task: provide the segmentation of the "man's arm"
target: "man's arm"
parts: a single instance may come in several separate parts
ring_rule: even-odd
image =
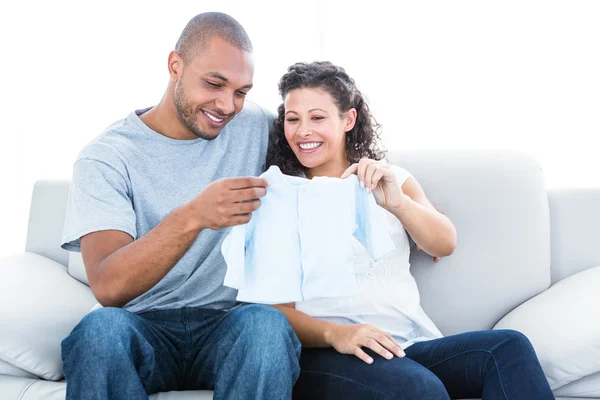
[[[266,181],[261,178],[248,177],[223,179],[210,184],[190,202],[175,210],[144,236],[136,240],[124,232],[112,230],[94,232],[81,237],[81,250],[90,286],[96,298],[102,305],[120,307],[147,291],[159,282],[184,255],[203,229],[211,229],[215,230],[246,223],[250,220],[252,212],[260,206],[260,198],[266,194]]]

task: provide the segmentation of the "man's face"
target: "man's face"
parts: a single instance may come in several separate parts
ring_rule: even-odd
[[[216,138],[224,127],[243,107],[245,96],[252,86],[254,68],[251,54],[236,48],[216,36],[210,41],[205,49],[187,65],[180,64],[181,72],[175,87],[174,100],[180,121],[195,135],[206,140],[212,140]]]

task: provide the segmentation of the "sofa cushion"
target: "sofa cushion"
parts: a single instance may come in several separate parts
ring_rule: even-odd
[[[95,298],[88,287],[78,282],[69,275],[65,266],[37,254],[25,253],[18,255],[0,259],[0,319],[2,327],[0,331],[0,359],[7,363],[36,376],[49,380],[59,380],[62,376],[61,342],[96,302]]]
[[[86,270],[84,264],[81,253],[79,252],[69,252],[68,267],[68,272],[72,277],[76,279],[80,282],[85,284],[89,286],[89,283]]]
[[[4,375],[0,374],[0,393],[3,400],[23,400],[23,395],[32,384],[35,383],[36,379],[16,377]]]
[[[22,378],[18,378],[0,375],[0,393],[3,399],[38,400],[61,400],[65,399],[66,393],[66,384],[64,381],[58,382],[51,382]],[[213,399],[213,392],[208,390],[197,390],[195,391],[176,391],[156,393],[149,396],[149,400],[209,400]],[[557,397],[556,400],[593,400],[587,397]],[[464,399],[467,400],[482,400],[480,399]]]
[[[66,396],[66,385],[65,381],[53,382],[12,377],[0,375],[0,398],[3,400],[11,400],[15,399],[24,400],[64,400]],[[150,400],[209,400],[213,399],[213,391],[209,390],[194,390],[192,391],[177,391],[154,393],[147,398]]]
[[[20,368],[14,366],[0,359],[0,375],[4,375],[16,377],[36,379],[37,377]]]
[[[562,396],[576,398],[583,396],[590,398],[600,398],[600,372],[585,377],[570,383],[554,391],[554,395],[558,397]]]
[[[513,329],[524,333],[530,340],[537,354],[552,389],[554,390],[587,376],[600,372],[600,321],[598,314],[600,307],[600,265],[575,274],[559,282],[543,293],[531,299],[511,312],[497,323],[494,329]]]

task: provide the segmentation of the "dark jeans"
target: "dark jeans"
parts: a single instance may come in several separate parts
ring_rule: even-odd
[[[99,309],[88,314],[62,343],[63,370],[67,383],[67,399],[147,399],[150,393],[178,390],[211,389],[215,391],[213,399],[282,399],[291,398],[292,387],[299,374],[300,343],[284,315],[272,307],[260,305],[245,305],[228,312],[208,309],[194,308],[149,312],[137,315],[118,308]]]
[[[554,398],[533,348],[528,339],[521,333],[509,330],[470,332],[415,344],[406,349],[406,357],[387,360],[369,351],[375,362],[369,365],[354,356],[338,354],[334,349],[303,349],[300,361],[301,374],[294,388],[294,399],[362,399],[428,399],[437,400],[444,399],[481,398],[485,400],[508,399],[546,400]]]

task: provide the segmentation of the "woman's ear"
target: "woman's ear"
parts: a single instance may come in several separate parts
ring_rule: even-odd
[[[345,124],[344,129],[345,133],[351,130],[354,126],[356,122],[357,114],[357,112],[355,108],[351,108],[344,114],[343,119]]]

